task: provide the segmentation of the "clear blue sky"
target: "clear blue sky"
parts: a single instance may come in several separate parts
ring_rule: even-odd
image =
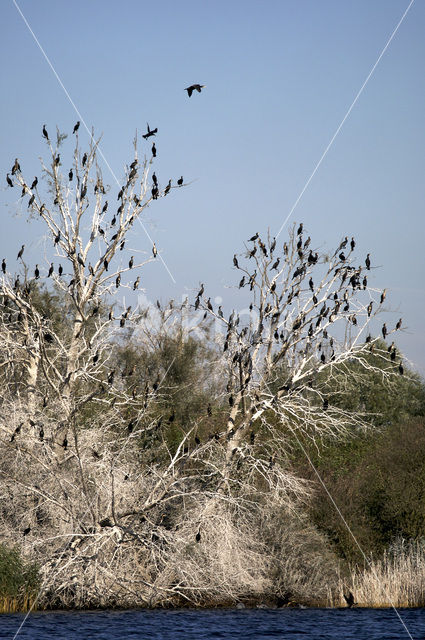
[[[87,124],[103,134],[102,151],[119,177],[132,154],[131,144],[135,130],[144,131],[146,122],[158,127],[156,172],[163,184],[182,175],[193,184],[159,201],[145,213],[148,227],[176,281],[175,285],[159,261],[149,266],[142,276],[148,299],[179,299],[204,281],[209,296],[222,296],[226,307],[246,304],[246,298],[238,302],[232,285],[240,279],[232,268],[232,256],[255,231],[276,234],[406,7],[409,0],[227,0],[87,1],[17,0],[20,7]],[[425,254],[424,250],[425,156],[425,37],[425,1],[416,0],[290,220],[303,222],[316,246],[331,247],[346,235],[355,235],[360,263],[370,251],[374,265],[383,265],[373,272],[372,284],[388,288],[386,323],[390,326],[402,315],[406,331],[398,336],[398,344],[419,371],[425,373]],[[17,156],[27,177],[39,174],[38,158],[45,150],[41,134],[42,124],[70,132],[77,116],[11,0],[3,0],[0,9],[1,88],[0,203],[1,209],[0,257],[12,262],[22,241],[28,246],[28,256],[39,252],[41,227],[16,216],[18,193],[6,188],[4,176]],[[140,228],[131,239],[132,246],[150,252],[150,243]],[[196,81],[208,86],[189,100],[183,88]]]

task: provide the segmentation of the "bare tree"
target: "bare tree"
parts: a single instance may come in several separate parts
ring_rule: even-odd
[[[194,306],[203,309],[224,326],[223,354],[227,364],[227,388],[229,408],[226,433],[226,469],[223,475],[224,485],[229,485],[235,463],[248,456],[254,466],[271,469],[279,457],[285,456],[288,450],[289,432],[302,433],[309,437],[335,436],[353,428],[367,426],[367,415],[342,409],[338,397],[344,396],[347,378],[356,377],[358,381],[373,369],[381,375],[384,382],[390,382],[393,377],[403,373],[403,368],[393,342],[389,349],[380,347],[380,337],[371,337],[371,324],[382,309],[387,293],[372,288],[368,282],[371,266],[370,253],[360,266],[355,259],[355,240],[346,237],[332,253],[319,255],[319,249],[312,249],[310,236],[305,238],[303,224],[290,230],[289,239],[278,251],[276,238],[261,239],[257,233],[248,241],[249,246],[242,258],[235,255],[233,261],[241,277],[238,289],[248,288],[252,295],[248,322],[243,322],[235,310],[227,320],[220,309],[215,310],[201,287]],[[253,459],[257,431],[263,431],[262,446],[256,449],[260,457]],[[390,330],[383,324],[381,330],[384,339],[402,326],[400,319],[395,328]],[[382,367],[371,363],[368,355],[372,350],[380,359]],[[332,387],[332,401],[328,396],[331,380],[337,381]]]
[[[49,403],[54,398],[57,406],[58,424],[54,434],[57,455],[62,454],[74,414],[96,392],[102,391],[104,385],[114,386],[113,371],[106,372],[111,336],[135,318],[130,305],[115,319],[111,307],[105,311],[105,300],[115,294],[136,290],[140,282],[139,269],[156,258],[157,250],[153,244],[152,253],[139,259],[129,256],[125,244],[129,233],[152,201],[167,194],[170,189],[159,190],[156,179],[151,185],[149,175],[153,157],[139,161],[136,138],[134,142],[134,158],[125,171],[125,177],[116,197],[113,190],[106,186],[98,160],[98,142],[92,135],[88,149],[82,153],[77,132],[72,167],[67,175],[63,176],[60,152],[66,136],[57,132],[55,146],[44,129],[50,160],[42,163],[43,176],[47,182],[47,192],[42,192],[37,177],[32,182],[26,179],[17,160],[12,171],[12,184],[22,189],[22,197],[29,197],[27,210],[45,224],[47,237],[60,264],[56,265],[46,256],[47,265],[45,269],[37,263],[32,278],[24,261],[24,244],[18,255],[25,267],[25,282],[3,270],[0,293],[3,303],[2,309],[5,331],[3,338],[5,353],[14,346],[20,350],[20,360],[25,373],[25,387],[28,415],[33,419],[35,394],[43,379]],[[49,278],[62,295],[68,312],[68,334],[59,335],[50,319],[42,315],[34,302],[34,289],[39,282]],[[90,384],[90,393],[77,399],[74,390],[85,383]]]

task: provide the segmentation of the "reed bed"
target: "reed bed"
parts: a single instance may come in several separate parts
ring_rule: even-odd
[[[398,541],[385,553],[381,559],[373,561],[363,569],[353,568],[347,580],[340,579],[338,595],[330,598],[331,606],[345,606],[344,593],[352,592],[357,606],[374,608],[399,607],[425,607],[425,539],[417,541]]]

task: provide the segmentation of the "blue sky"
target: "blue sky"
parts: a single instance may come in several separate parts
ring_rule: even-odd
[[[17,0],[22,11],[88,126],[103,134],[102,151],[119,178],[132,153],[132,141],[136,128],[143,134],[147,122],[158,128],[156,173],[163,184],[182,175],[193,184],[174,192],[146,211],[145,221],[177,283],[173,282],[160,262],[147,266],[142,278],[148,299],[180,299],[204,282],[211,297],[222,296],[225,307],[246,305],[231,286],[240,280],[232,268],[232,254],[243,251],[245,241],[255,232],[276,234],[408,4],[408,0],[230,0],[198,1],[187,0],[66,2]],[[369,251],[376,266],[371,279],[373,286],[388,288],[386,321],[389,326],[401,316],[406,329],[396,341],[417,369],[425,373],[424,203],[425,199],[425,90],[423,71],[425,56],[425,3],[416,0],[289,221],[303,221],[315,245],[331,249],[344,235],[355,236],[360,264]],[[77,115],[12,2],[2,0],[0,21],[1,87],[0,175],[5,175],[18,156],[26,176],[39,174],[38,159],[45,151],[41,134],[42,124],[71,133]],[[12,263],[22,242],[28,246],[28,257],[38,255],[42,228],[17,215],[18,194],[0,180],[1,231],[0,256]],[[134,249],[150,251],[150,242],[139,227],[130,240]],[[183,88],[197,81],[208,86],[189,100]],[[89,139],[81,132],[82,144]]]

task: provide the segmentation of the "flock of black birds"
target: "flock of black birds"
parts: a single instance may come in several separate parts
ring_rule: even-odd
[[[117,199],[122,201],[110,223],[111,228],[115,226],[117,219],[117,215],[120,215],[124,207],[123,198],[125,189],[137,176],[138,160],[131,162],[127,184],[120,189]],[[21,198],[27,193],[31,194],[28,203],[28,208],[33,207],[35,200],[35,190],[38,184],[38,177],[36,176],[29,187],[23,182]],[[6,175],[7,185],[13,189],[15,185],[10,177],[22,172],[19,161],[16,157],[12,168]],[[152,199],[157,200],[160,194],[158,179],[154,172],[152,176],[153,185],[151,191]],[[145,140],[157,134],[158,128],[151,129],[147,123],[147,132],[142,136]],[[193,90],[200,92],[204,85],[195,84],[186,89],[190,98]],[[94,192],[106,193],[99,177],[94,188]],[[87,196],[87,185],[84,181],[79,194],[81,201]],[[167,196],[172,187],[172,180],[170,179],[163,191],[163,196]],[[61,242],[61,231],[59,230],[54,238],[54,246]],[[50,141],[48,132],[44,123],[42,130],[42,135],[46,140]],[[151,149],[152,159],[157,157],[157,149],[154,141]],[[17,255],[17,260],[22,260],[25,246],[23,244]],[[6,274],[7,268],[5,257],[1,263],[2,274]],[[34,271],[35,280],[40,278],[40,271],[37,264]],[[73,128],[73,135],[78,132],[81,121],[77,121]],[[86,165],[89,156],[84,152],[82,159],[82,167]],[[74,172],[72,167],[68,174],[68,181],[73,182]],[[54,166],[60,166],[60,154],[54,157]],[[54,266],[51,262],[47,277],[51,277],[54,273]],[[183,186],[185,182],[182,175],[177,181],[177,187]],[[158,251],[154,242],[152,249],[153,258],[157,257]],[[105,238],[105,231],[99,224],[98,231],[99,235]],[[133,290],[137,289],[140,283],[140,275],[133,284]],[[115,280],[116,289],[120,286],[121,277],[120,273]],[[41,216],[45,211],[45,203],[37,208]],[[133,199],[136,206],[141,204],[140,199],[134,194]],[[103,262],[104,269],[108,271],[109,260],[105,258]],[[102,215],[106,212],[108,205],[108,200],[103,204]],[[80,265],[85,267],[84,262],[78,253],[77,260]],[[15,281],[15,289],[19,289],[19,275]],[[63,273],[63,267],[59,264],[58,271],[60,277]],[[120,242],[120,250],[124,249],[125,239]],[[90,264],[88,267],[90,274],[94,275],[93,269]],[[117,239],[118,234],[111,236],[111,242]],[[72,279],[69,286],[76,284]],[[54,204],[59,204],[56,196]],[[133,266],[132,260],[129,269]]]

